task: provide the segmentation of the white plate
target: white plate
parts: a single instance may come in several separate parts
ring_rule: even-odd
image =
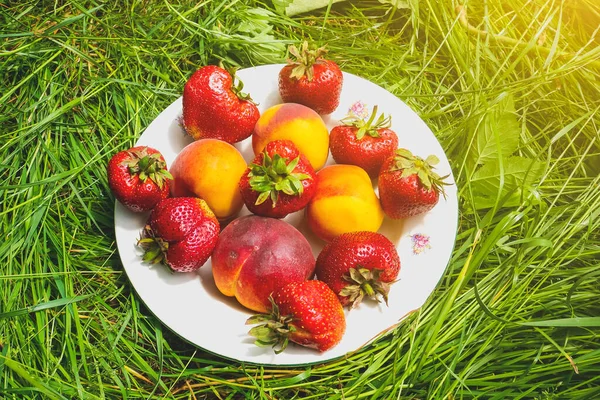
[[[117,202],[115,209],[115,227],[117,244],[123,265],[131,282],[142,300],[157,318],[182,338],[208,351],[228,358],[246,362],[275,365],[295,365],[324,362],[354,352],[377,337],[391,330],[411,312],[421,307],[432,292],[445,271],[454,246],[458,214],[456,185],[446,187],[447,194],[429,213],[400,222],[386,218],[380,232],[397,244],[401,262],[400,280],[392,286],[389,296],[389,306],[365,302],[354,310],[346,311],[347,329],[342,341],[331,350],[321,353],[292,344],[282,353],[277,355],[269,348],[258,348],[247,333],[250,327],[244,323],[252,313],[242,307],[233,299],[221,296],[213,281],[210,260],[196,273],[174,274],[162,266],[152,266],[142,263],[136,243],[148,214],[133,214]],[[364,79],[345,72],[340,105],[334,113],[323,118],[330,130],[353,107],[357,111],[365,104],[367,113],[377,104],[380,112],[392,115],[392,128],[398,134],[400,145],[423,157],[433,153],[441,160],[436,169],[440,175],[450,174],[449,181],[454,183],[450,166],[442,148],[427,125],[405,104],[386,90]],[[151,123],[138,140],[137,145],[148,145],[161,151],[170,167],[180,149],[192,142],[178,123],[183,104],[180,98],[167,108]],[[250,93],[262,112],[281,101],[278,91],[277,77],[282,65],[268,65],[240,70],[236,73],[245,84],[244,91]],[[310,241],[316,256],[324,244],[308,231],[301,212],[288,216],[285,220],[298,228]],[[248,163],[253,159],[251,139],[236,145]],[[249,214],[245,206],[241,214]],[[334,163],[330,156],[328,164]]]

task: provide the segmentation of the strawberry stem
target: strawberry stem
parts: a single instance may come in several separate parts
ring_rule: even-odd
[[[362,288],[367,296],[370,297],[372,297],[375,293],[372,287],[368,282],[365,282],[362,284]]]
[[[243,83],[236,74],[238,67],[229,67],[224,69],[231,75],[232,79],[232,85],[231,89],[234,94],[241,100],[250,102],[256,105],[259,103],[254,102],[249,93],[243,92],[244,85]]]
[[[318,62],[327,51],[324,47],[314,49],[310,49],[307,41],[304,41],[301,46],[300,50],[294,45],[289,46],[288,50],[291,55],[294,56],[295,60],[288,59],[288,63],[294,66],[290,75],[291,78],[300,79],[304,76],[310,82],[314,77],[314,64]]]
[[[435,167],[439,162],[438,156],[430,155],[425,159],[419,157],[414,155],[407,149],[397,149],[395,155],[394,160],[394,164],[390,171],[401,171],[401,177],[404,178],[412,175],[416,175],[423,186],[428,190],[432,189],[446,197],[444,186],[448,186],[452,184],[445,182],[449,175],[441,176],[434,171]]]
[[[158,153],[148,154],[147,148],[142,149],[133,151],[129,151],[129,159],[128,159],[122,163],[128,167],[129,172],[132,176],[137,175],[140,181],[145,182],[149,177],[161,190],[163,187],[167,179],[173,180],[172,176],[166,167],[166,162],[162,160],[162,156]]]
[[[378,130],[381,129],[388,129],[391,125],[391,116],[386,117],[382,112],[376,122],[374,122],[377,116],[378,106],[375,105],[371,114],[370,115],[368,120],[363,119],[352,113],[339,121],[346,126],[351,126],[357,128],[356,137],[359,141],[367,134],[372,137],[376,138],[380,137]]]
[[[136,244],[144,250],[143,261],[153,264],[161,263],[169,265],[168,264],[166,256],[169,245],[169,243],[161,238],[156,236],[155,235],[150,225],[148,223],[142,231],[141,237]]]
[[[293,172],[300,160],[300,155],[289,162],[289,159],[276,154],[271,158],[265,149],[263,153],[263,161],[260,165],[254,163],[250,165],[250,172],[248,173],[250,188],[259,194],[255,206],[264,203],[267,199],[271,199],[273,208],[275,207],[281,192],[290,196],[298,196],[302,195],[304,188],[302,181],[306,179],[313,179],[308,175],[303,173]]]
[[[285,350],[289,342],[289,335],[296,331],[295,327],[291,323],[294,319],[290,316],[282,316],[277,305],[270,295],[269,300],[271,304],[271,314],[256,314],[247,319],[246,325],[261,324],[252,328],[248,333],[256,338],[255,345],[262,347],[266,347],[271,346],[276,354],[278,354]]]
[[[347,297],[351,308],[358,306],[365,296],[370,299],[380,302],[382,297],[388,305],[388,295],[390,288],[390,284],[386,282],[381,282],[380,276],[384,270],[375,268],[370,270],[359,265],[355,268],[350,268],[347,275],[346,273],[342,278],[350,283],[340,291],[338,295]]]
[[[244,86],[243,82],[236,76],[234,74],[234,82],[232,88],[232,90],[240,100],[244,101],[248,101],[256,105],[258,105],[258,103],[254,102],[252,98],[249,93],[246,93],[242,91]]]

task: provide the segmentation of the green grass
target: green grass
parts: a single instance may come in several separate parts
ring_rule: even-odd
[[[0,399],[274,398],[539,399],[600,399],[600,167],[600,6],[594,1],[512,0],[501,2],[469,2],[465,15],[457,2],[409,1],[413,8],[396,9],[376,1],[343,3],[291,18],[275,13],[270,2],[188,1],[32,1],[0,4],[0,195],[1,199],[0,288]],[[118,257],[113,228],[113,199],[106,184],[105,165],[112,154],[133,145],[148,124],[180,94],[186,79],[199,65],[224,61],[244,67],[284,61],[286,45],[307,37],[329,46],[330,54],[345,70],[370,79],[397,95],[422,117],[440,140],[451,162],[459,190],[461,210],[457,244],[446,273],[428,302],[392,333],[346,359],[304,368],[277,368],[238,364],[206,353],[180,340],[150,314],[133,292]]]

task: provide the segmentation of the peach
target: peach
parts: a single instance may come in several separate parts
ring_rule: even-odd
[[[356,231],[378,231],[384,219],[384,214],[377,196],[374,191],[371,180],[368,175],[362,168],[351,165],[336,164],[325,167],[317,173],[317,182],[316,193],[307,207],[307,218],[309,226],[314,233],[323,240],[328,241],[341,234]]]
[[[246,169],[247,165],[239,151],[229,143],[215,139],[202,139],[187,145],[178,155],[172,164],[170,170],[173,177],[170,194],[174,197],[200,197],[207,203],[218,219],[223,220],[229,219],[239,212],[243,205],[243,200],[238,188],[238,183]]]
[[[315,170],[322,168],[326,163],[329,152],[329,135],[327,127],[319,115],[309,107],[293,103],[285,103],[273,106],[266,110],[260,117],[255,126],[252,138],[252,144],[255,155],[261,152],[269,142],[276,140],[291,140],[308,159]]]
[[[310,244],[298,230],[284,221],[276,219],[249,215],[234,220],[221,232],[211,258],[214,281],[220,292],[227,296],[234,296],[243,306],[258,312],[267,312],[270,308],[269,297],[274,290],[291,282],[307,280],[314,275],[315,259]]]

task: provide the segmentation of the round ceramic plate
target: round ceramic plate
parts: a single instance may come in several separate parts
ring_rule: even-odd
[[[379,111],[392,116],[392,129],[399,135],[399,145],[422,157],[434,154],[441,160],[436,169],[440,175],[449,175],[448,181],[454,185],[446,187],[446,198],[441,197],[436,207],[427,214],[402,221],[392,221],[386,217],[380,232],[396,243],[401,261],[401,270],[398,281],[392,285],[389,295],[389,306],[367,301],[352,310],[346,310],[347,328],[342,340],[335,348],[322,353],[292,344],[283,353],[275,354],[271,348],[260,348],[254,345],[244,321],[253,313],[241,307],[234,299],[221,295],[213,281],[210,260],[196,273],[174,274],[162,265],[149,265],[142,262],[136,244],[148,214],[133,214],[117,202],[115,210],[116,240],[123,265],[131,282],[142,300],[158,319],[182,338],[208,351],[228,358],[250,363],[277,365],[297,365],[323,362],[352,353],[396,327],[408,314],[422,306],[443,275],[453,249],[456,235],[458,211],[456,190],[450,166],[442,148],[427,125],[405,104],[386,90],[364,79],[345,72],[340,104],[334,113],[323,118],[329,130],[351,110],[355,113],[367,115],[375,104],[379,106]],[[141,136],[137,144],[151,146],[161,151],[170,167],[177,154],[192,140],[184,133],[179,121],[182,111],[181,97],[163,111],[148,127]],[[267,65],[237,71],[237,75],[245,84],[244,91],[250,93],[262,113],[271,106],[282,102],[278,92],[278,73],[283,65]],[[316,256],[325,244],[309,232],[301,211],[288,216],[285,220],[299,229],[308,239]],[[248,163],[253,159],[251,139],[235,144]],[[249,214],[245,207],[240,215]],[[328,164],[334,163],[330,156]]]

